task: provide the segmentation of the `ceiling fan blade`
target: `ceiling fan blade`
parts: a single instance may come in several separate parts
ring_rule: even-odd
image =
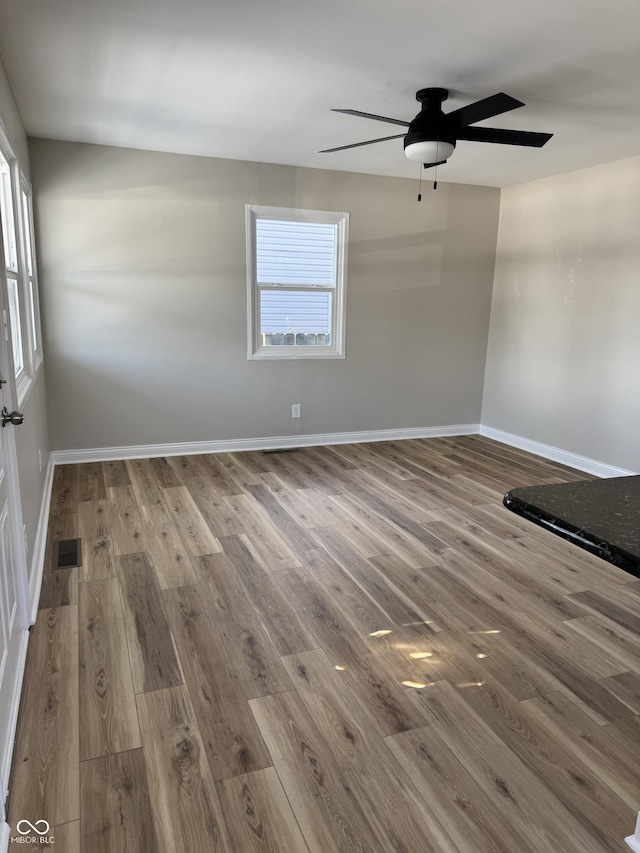
[[[457,133],[457,138],[461,140],[485,142],[534,147],[542,147],[554,134],[536,132],[480,127],[466,127],[460,129]]]
[[[441,119],[442,126],[455,130],[466,127],[471,124],[512,110],[524,106],[524,103],[504,93],[499,93],[446,114]]]
[[[389,140],[403,138],[406,134],[401,134],[385,137],[337,147],[329,149],[325,149],[318,152],[319,153],[330,153],[343,150],[354,148]]]
[[[355,110],[343,109],[332,109],[332,111],[350,115],[357,116],[384,122],[395,124],[400,126],[409,127],[410,123],[405,121],[389,118]]]
[[[445,159],[441,161],[429,163],[424,163],[423,166],[425,169],[441,165],[447,162]]]

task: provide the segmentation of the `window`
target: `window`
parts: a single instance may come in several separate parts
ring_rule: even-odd
[[[5,272],[7,283],[7,301],[4,320],[5,326],[10,332],[18,405],[23,403],[42,359],[42,349],[35,264],[33,247],[32,206],[29,185],[20,174],[7,142],[0,132],[0,227],[2,238]]]
[[[26,320],[26,328],[29,334],[29,345],[33,371],[37,370],[43,360],[40,318],[39,314],[38,291],[35,272],[35,255],[33,247],[33,228],[32,199],[29,187],[23,179],[21,188],[22,204],[21,228],[23,237],[23,250],[24,262],[23,277],[26,289],[25,300],[28,313]]]
[[[349,213],[315,211],[247,205],[248,353],[249,359],[322,358],[344,358],[346,263]]]

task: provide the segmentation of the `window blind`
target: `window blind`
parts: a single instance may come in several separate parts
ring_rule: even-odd
[[[275,220],[257,218],[256,223],[256,259],[258,284],[277,284],[289,286],[306,287],[318,286],[335,288],[336,284],[336,245],[337,233],[336,224],[326,223]]]
[[[284,290],[286,291],[261,291],[260,298],[260,305],[261,333],[294,332],[301,331],[309,333],[331,333],[331,292],[327,291],[304,292]]]

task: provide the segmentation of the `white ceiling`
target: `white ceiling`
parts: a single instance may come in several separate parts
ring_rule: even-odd
[[[330,112],[330,107],[349,108],[410,121],[417,112],[416,89],[440,85],[450,90],[445,112],[503,90],[527,106],[480,124],[555,133],[542,150],[462,141],[438,177],[443,181],[503,186],[640,154],[640,2],[634,0],[298,0],[2,0],[0,7],[0,51],[29,135],[173,152],[416,178],[418,166],[405,160],[401,139],[332,154],[319,154],[317,150],[402,132],[394,126]]]

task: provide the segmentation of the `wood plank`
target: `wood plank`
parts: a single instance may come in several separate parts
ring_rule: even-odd
[[[325,454],[321,453],[314,460],[312,456],[313,452],[311,448],[299,448],[292,452],[285,452],[276,456],[281,464],[278,470],[287,472],[291,482],[303,483],[305,487],[314,487],[327,494],[337,493],[343,489],[345,483],[349,482],[343,467],[332,463],[331,459]]]
[[[502,543],[506,556],[513,554],[515,559],[522,559],[523,552],[527,553],[530,559],[537,560],[541,571],[551,578],[562,578],[572,585],[570,592],[582,591],[589,589],[605,592],[612,587],[624,584],[629,575],[621,570],[539,526],[533,525],[529,536],[521,536]]]
[[[421,522],[431,519],[431,513],[441,508],[441,504],[435,499],[428,496],[422,483],[415,478],[411,480],[399,480],[395,478],[382,476],[382,472],[371,469],[358,469],[349,474],[353,482],[349,494],[353,497],[364,501],[370,511],[374,512],[382,519],[407,533],[412,534],[414,539],[422,542],[436,553],[440,553],[444,546],[431,535],[425,536],[426,531],[420,527]]]
[[[215,635],[201,595],[196,587],[191,586],[178,589],[169,589],[163,593],[180,658],[211,768],[216,780],[238,775],[271,766],[271,759],[248,708],[233,678],[229,676],[219,651]]]
[[[122,460],[110,461],[102,463],[104,480],[107,488],[112,487],[127,486],[131,485],[129,474],[126,466],[126,462]]]
[[[309,487],[309,479],[305,474],[290,464],[290,457],[298,453],[300,449],[295,449],[276,451],[265,451],[260,454],[261,460],[256,464],[255,471],[260,471],[261,475],[259,485],[263,485],[263,475],[268,473],[275,477],[285,489],[300,489]]]
[[[198,457],[199,464],[216,493],[220,495],[230,495],[242,493],[243,489],[233,477],[229,473],[216,454],[209,454]]]
[[[232,478],[240,488],[241,492],[244,488],[247,484],[261,484],[260,472],[266,470],[259,461],[257,464],[254,459],[261,454],[253,454],[250,452],[241,452],[237,453],[225,453],[217,454],[217,459],[219,463],[223,468],[228,476]]]
[[[452,523],[438,522],[428,526],[450,544],[457,571],[467,570],[469,574],[482,573],[482,582],[495,599],[505,602],[511,598],[511,606],[521,610],[523,606],[537,610],[542,620],[556,622],[579,617],[583,614],[579,607],[563,594],[567,589],[558,590],[557,584],[548,582],[543,573],[536,570],[539,560],[534,557],[529,561],[522,552],[517,562],[500,556],[504,540],[472,523]],[[444,554],[441,561],[443,565],[447,564],[449,554]]]
[[[560,691],[543,697],[527,700],[523,704],[526,709],[555,738],[559,740],[608,787],[635,812],[640,810],[640,765],[637,760],[640,752],[637,747],[637,739],[632,738],[616,740],[610,736],[610,732],[623,731],[627,720],[608,726],[600,727],[569,697]]]
[[[140,512],[137,506],[133,490],[130,485],[107,487],[107,510],[113,550],[114,555],[119,555],[139,553],[148,549]]]
[[[311,853],[321,853],[328,850],[349,853],[361,853],[384,850],[373,826],[354,795],[347,781],[297,694],[290,692],[253,700],[249,704],[272,756],[274,765],[302,832]]]
[[[371,557],[393,553],[401,557],[412,567],[424,567],[437,560],[438,556],[430,549],[406,535],[394,525],[389,524],[378,515],[368,510],[365,504],[352,496],[340,495],[328,498],[337,509],[338,520],[331,523],[365,556]]]
[[[579,604],[586,610],[605,618],[618,627],[623,629],[636,636],[640,635],[640,616],[633,610],[634,604],[633,600],[629,601],[630,606],[625,606],[629,595],[622,594],[625,605],[613,600],[612,594],[604,595],[588,590],[583,592],[575,593],[569,596],[570,600]]]
[[[228,523],[228,529],[237,534],[244,533],[251,542],[261,561],[266,568],[275,571],[282,569],[298,567],[300,562],[283,538],[271,525],[268,514],[264,512],[256,502],[246,495],[233,495],[222,499],[230,517],[235,520],[235,524]]]
[[[448,574],[433,566],[421,574],[402,565],[394,565],[389,558],[376,558],[374,562],[392,577],[395,582],[410,594],[412,590],[417,601],[430,608],[431,619],[436,623],[429,626],[435,633],[435,637],[427,639],[429,651],[438,650],[439,656],[449,661],[451,651],[463,650],[470,660],[479,654],[483,655],[483,668],[488,670],[518,699],[528,698],[560,688],[562,684],[542,667],[534,662],[513,645],[510,637],[502,633],[502,622],[496,619],[495,610],[485,608],[479,598],[464,586],[450,587]],[[466,681],[474,682],[482,679],[481,670],[477,676],[470,674]]]
[[[279,654],[288,654],[316,647],[316,641],[302,622],[296,608],[287,598],[279,585],[274,579],[280,572],[272,574],[263,568],[252,553],[247,540],[240,536],[222,537],[220,541],[226,555],[244,586],[250,601],[256,610],[270,640]]]
[[[55,465],[53,477],[52,493],[49,511],[50,515],[57,515],[72,514],[76,512],[78,500],[78,466],[73,464]]]
[[[97,501],[106,500],[106,491],[102,463],[98,462],[78,464],[78,502],[91,501]]]
[[[265,769],[223,780],[219,783],[218,788],[223,812],[235,849],[244,853],[283,853],[288,850],[297,853],[308,853],[308,849],[274,767]]]
[[[598,732],[591,738],[583,731],[579,730],[580,738],[592,746],[599,741],[600,732],[605,732],[605,740],[600,746],[600,755],[590,756],[600,767],[607,760],[607,771],[614,774],[613,766],[618,758],[622,757],[621,765],[622,771],[617,777],[617,783],[621,788],[613,788],[630,806],[636,812],[639,799],[640,784],[638,780],[638,769],[640,765],[640,716],[636,715],[617,723],[606,726]],[[611,746],[612,742],[616,742],[612,750]],[[604,780],[606,775],[599,773]]]
[[[147,506],[157,504],[162,502],[162,494],[163,488],[156,475],[155,470],[149,459],[135,459],[126,461],[126,465],[129,476],[138,507]]]
[[[27,816],[46,820],[52,826],[77,820],[80,816],[79,789],[79,761],[78,626],[77,605],[40,610],[30,638],[26,668],[31,675],[24,683],[13,764],[10,799],[8,813],[11,826]]]
[[[114,576],[113,551],[110,536],[110,529],[106,500],[87,500],[78,504],[78,534],[82,541],[82,565],[79,570],[79,580],[82,582],[98,580]]]
[[[342,568],[345,573],[360,587],[367,596],[385,611],[391,624],[397,626],[407,626],[405,630],[410,631],[410,626],[423,622],[429,618],[425,612],[413,605],[401,590],[387,582],[387,577],[375,569],[375,565],[360,555],[338,531],[331,527],[314,529],[312,536]]]
[[[403,593],[406,598],[413,602],[414,607],[425,615],[425,622],[434,633],[442,629],[435,617],[432,592],[425,587],[424,579],[429,576],[429,569],[437,564],[430,560],[424,566],[414,567],[397,554],[391,554],[372,558],[368,561],[383,576],[388,584]]]
[[[421,483],[417,481],[404,481],[397,491],[381,488],[370,478],[365,477],[361,472],[356,472],[358,484],[356,497],[364,497],[369,509],[379,516],[386,524],[390,525],[412,539],[422,544],[429,550],[438,555],[447,549],[447,544],[425,528],[424,523],[414,519],[415,513],[411,508],[413,501],[429,510],[433,509],[425,500]]]
[[[223,496],[215,489],[208,476],[207,470],[200,464],[198,456],[187,456],[185,457],[174,457],[169,460],[170,466],[174,471],[178,481],[176,485],[187,489],[197,508],[212,534],[216,537],[236,532],[228,526],[229,514],[227,509],[223,503]]]
[[[151,807],[158,839],[157,851],[204,851],[213,850],[217,853],[232,853],[218,798],[187,688],[177,687],[137,697]]]
[[[329,525],[333,522],[334,515],[323,507],[322,502],[329,499],[316,489],[311,488],[287,490],[279,486],[272,486],[266,478],[272,475],[263,475],[263,481],[275,495],[277,499],[298,524],[305,528],[310,528]]]
[[[324,649],[335,666],[340,666],[346,680],[354,692],[358,693],[370,708],[380,732],[385,735],[423,726],[425,719],[415,697],[404,691],[401,685],[402,679],[396,672],[385,667],[383,658],[371,654],[362,637],[348,628],[348,621],[334,607],[322,588],[309,572],[298,570],[277,573],[277,578],[290,597],[295,600],[305,622],[318,638],[316,645]]]
[[[561,655],[567,655],[575,665],[586,664],[587,668],[600,678],[625,670],[612,656],[585,640],[576,643],[573,633],[564,630],[564,621],[579,616],[581,612],[571,601],[550,592],[542,582],[536,584],[534,576],[522,586],[518,580],[518,572],[514,571],[501,577],[493,573],[501,574],[501,569],[494,566],[501,561],[497,554],[494,562],[488,549],[477,559],[469,559],[466,549],[462,554],[457,548],[455,557],[447,556],[442,559],[441,567],[458,581],[463,583],[486,603],[495,612],[498,608],[510,614],[524,612],[528,614],[523,627],[530,629],[544,641],[548,641],[557,646]],[[514,625],[513,621],[506,620],[505,627]],[[436,575],[439,570],[435,569],[432,574]]]
[[[293,551],[308,549],[314,547],[314,543],[305,529],[301,527],[276,499],[266,486],[247,485],[246,490],[267,514],[272,523],[276,527],[287,546]]]
[[[153,565],[146,553],[116,557],[116,570],[121,589],[127,638],[134,688],[137,694],[184,683],[169,624],[166,617]]]
[[[401,767],[387,751],[365,703],[351,690],[342,672],[337,672],[322,649],[283,658],[283,662],[309,715],[329,748],[340,756],[339,764],[350,791],[374,825],[379,842],[384,849],[393,850],[401,837],[406,849],[426,851],[447,849],[446,834],[439,825],[436,815],[428,810]]]
[[[335,613],[345,620],[345,633],[353,633],[363,637],[363,641],[369,651],[377,650],[381,644],[385,646],[398,640],[406,639],[407,635],[394,621],[385,608],[386,593],[379,597],[364,595],[362,587],[322,548],[316,550],[301,552],[301,557],[304,568],[304,575],[313,577],[315,585],[322,589],[322,593]],[[379,631],[389,631],[387,636],[374,637]]]
[[[604,649],[624,667],[640,673],[640,637],[630,633],[601,616],[586,616],[567,621],[564,626],[585,637],[593,643]]]
[[[161,589],[192,584],[197,582],[197,576],[177,529],[167,510],[161,502],[149,505],[143,505],[140,509],[150,556],[154,566],[158,583]]]
[[[380,452],[380,448],[377,442],[360,444],[338,445],[329,448],[329,457],[332,458],[346,470],[355,470],[362,468],[368,470],[377,469],[390,475],[397,480],[411,479],[415,475],[408,463],[406,453]],[[390,447],[392,443],[385,443],[386,448]]]
[[[82,584],[80,589],[78,615],[79,622],[80,722],[80,761],[141,747],[130,662],[126,639],[119,584],[116,577]]]
[[[82,853],[82,848],[80,842],[80,820],[53,827],[52,834],[55,841],[50,845],[42,845],[40,849],[47,849],[47,847],[51,850],[57,849],[59,853],[60,849],[68,853]],[[55,844],[59,845],[56,849]]]
[[[619,665],[596,646],[572,643],[567,632],[539,625],[540,620],[532,615],[523,618],[521,613],[492,603],[478,595],[479,588],[467,586],[468,576],[463,582],[451,559],[448,565],[430,570],[430,578],[437,576],[455,595],[468,596],[471,591],[473,607],[486,613],[486,627],[501,630],[516,650],[543,672],[555,679],[564,689],[577,699],[596,721],[605,724],[628,716],[628,708],[600,683],[593,679],[593,668],[600,667],[600,676],[605,675],[610,660],[614,668]],[[573,661],[573,653],[579,656],[577,661]]]
[[[192,556],[196,556],[219,552],[221,548],[217,539],[211,532],[188,490],[184,487],[164,489],[164,504],[174,522],[187,553]]]
[[[148,778],[142,750],[137,749],[86,761],[81,764],[81,798],[82,802],[81,849],[93,853],[147,853],[164,849],[154,824],[149,793]]]
[[[159,457],[148,460],[153,470],[158,482],[162,488],[167,488],[182,485],[181,481],[172,468],[167,458],[163,457]]]
[[[636,672],[624,672],[601,680],[601,683],[623,703],[627,706],[632,714],[636,715],[640,715],[640,675]]]
[[[466,819],[471,821],[479,837],[488,839],[497,850],[545,851],[555,853],[560,849],[601,850],[589,833],[553,795],[545,783],[541,782],[506,744],[476,715],[447,682],[437,682],[427,693],[428,706],[432,714],[432,722],[427,728],[387,738],[387,744],[406,767],[419,767],[426,762],[433,773],[429,783],[430,795],[444,808],[451,810],[451,805],[461,798],[466,802],[464,811]],[[540,808],[544,809],[545,822],[532,818],[533,813]]]
[[[246,700],[287,691],[292,689],[292,685],[255,612],[251,620],[243,620],[239,622],[211,620],[210,622],[219,653],[228,675],[234,682],[238,695]]]
[[[459,694],[502,742],[507,746],[589,833],[590,837],[604,850],[615,849],[620,839],[620,827],[634,822],[634,811],[607,786],[603,785],[600,777],[576,756],[563,738],[558,738],[533,715],[529,711],[527,704],[515,701],[510,694],[485,674],[481,689],[458,688]],[[462,683],[469,680],[464,669],[459,673]]]
[[[219,553],[193,558],[193,563],[198,575],[203,602],[211,619],[240,622],[245,620],[250,621],[255,618],[257,614],[248,597],[247,590],[226,554]]]

